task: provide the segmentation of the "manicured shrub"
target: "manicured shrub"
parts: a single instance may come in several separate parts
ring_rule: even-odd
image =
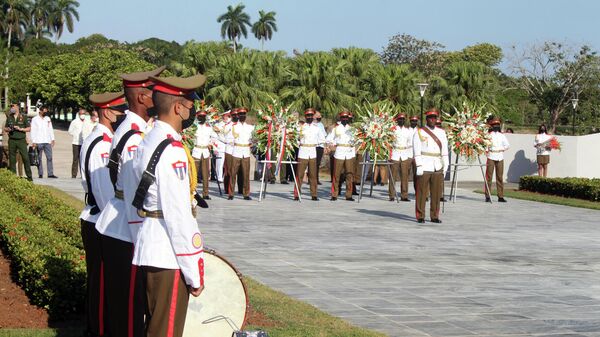
[[[83,248],[80,232],[79,219],[80,210],[76,210],[55,197],[49,190],[42,186],[38,186],[18,177],[7,170],[0,170],[0,194],[7,195],[27,208],[31,214],[49,222],[57,231],[63,234],[69,243],[79,248]]]
[[[68,318],[75,314],[82,314],[85,297],[86,272],[85,267],[85,252],[73,242],[81,242],[80,233],[70,232],[76,237],[70,237],[58,230],[59,226],[49,220],[51,213],[38,209],[34,212],[29,202],[36,199],[23,192],[38,193],[38,187],[26,181],[16,178],[8,177],[4,172],[0,172],[0,183],[4,191],[0,192],[0,242],[5,248],[10,259],[17,278],[17,282],[24,290],[33,304],[47,308],[52,319],[61,319]],[[52,218],[70,226],[77,221],[74,210],[65,212],[61,218],[54,214]],[[6,183],[19,184],[19,199],[15,198],[16,194],[6,192]],[[54,199],[51,206],[57,209],[63,209],[67,207],[62,201]],[[11,186],[12,191],[18,190]],[[47,218],[39,214],[44,214]]]
[[[600,179],[576,178],[547,178],[535,176],[524,176],[520,178],[519,189],[537,193],[548,194],[572,198],[576,198],[593,201],[600,201]]]

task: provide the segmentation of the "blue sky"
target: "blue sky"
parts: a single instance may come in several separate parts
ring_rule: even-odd
[[[448,50],[457,50],[479,42],[488,42],[496,44],[505,49],[513,45],[524,46],[547,40],[567,41],[576,44],[589,44],[594,49],[600,49],[600,36],[597,23],[600,6],[600,1],[570,0],[443,0],[413,1],[371,0],[245,0],[246,10],[253,21],[258,18],[258,10],[275,11],[279,30],[264,48],[270,50],[283,50],[289,53],[294,49],[302,50],[328,50],[332,48],[353,46],[373,49],[379,53],[392,35],[403,33],[444,44]],[[196,0],[80,0],[80,22],[76,24],[74,34],[64,33],[61,42],[74,42],[77,38],[99,32],[109,38],[131,42],[151,37],[182,42],[193,39],[198,41],[220,40],[220,26],[215,19],[226,10],[227,5],[235,5],[240,1]],[[260,49],[260,44],[250,33],[247,39],[241,41],[243,45]]]

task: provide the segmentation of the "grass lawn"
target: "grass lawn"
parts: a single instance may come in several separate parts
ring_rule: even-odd
[[[512,189],[505,189],[505,197],[508,198],[520,199],[539,202],[563,205],[567,206],[591,209],[600,210],[600,202],[597,202],[580,199],[573,198],[569,198],[558,196],[518,190]],[[485,193],[481,190],[477,190],[474,192],[482,194]],[[493,189],[492,195],[496,196],[496,192]]]
[[[327,314],[308,304],[294,299],[257,282],[248,277],[244,277],[250,299],[251,312],[249,320],[252,325],[247,326],[245,330],[260,329],[267,331],[270,337],[383,337],[385,334],[356,327],[345,321]],[[17,337],[81,337],[82,331],[78,328],[50,329],[0,329],[0,337],[12,336]],[[56,188],[48,187],[56,196],[68,204],[78,209],[83,207],[83,202]]]

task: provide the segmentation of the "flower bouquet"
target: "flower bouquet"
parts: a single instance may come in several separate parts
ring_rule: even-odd
[[[484,105],[478,106],[464,102],[461,110],[454,107],[455,113],[452,115],[448,114],[444,114],[444,121],[447,126],[448,141],[453,152],[460,156],[465,157],[470,163],[488,150],[491,145],[491,137],[489,133],[489,126],[486,122],[491,113],[483,113]]]
[[[553,136],[550,140],[548,145],[550,149],[555,150],[561,151],[562,147],[562,144],[558,141],[557,137],[555,137]]]
[[[369,103],[357,109],[358,120],[354,125],[354,133],[355,141],[358,153],[368,153],[372,160],[388,160],[395,141],[395,137],[394,128],[396,124],[393,119],[393,110],[391,105],[385,103],[374,106]]]
[[[254,137],[257,149],[260,154],[265,154],[267,160],[275,160],[279,161],[294,158],[294,150],[298,145],[299,123],[297,114],[292,113],[289,108],[284,106],[279,102],[273,99],[271,103],[262,108],[257,111],[257,122]]]

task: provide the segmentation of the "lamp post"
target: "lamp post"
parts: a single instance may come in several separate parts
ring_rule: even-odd
[[[424,96],[426,89],[428,85],[427,83],[418,83],[417,85],[419,89],[420,98],[421,108],[421,126],[425,125],[424,124],[423,118],[424,108]]]
[[[573,109],[572,127],[572,135],[575,135],[575,123],[576,111],[578,104],[578,99],[576,98],[572,98],[571,101]]]

